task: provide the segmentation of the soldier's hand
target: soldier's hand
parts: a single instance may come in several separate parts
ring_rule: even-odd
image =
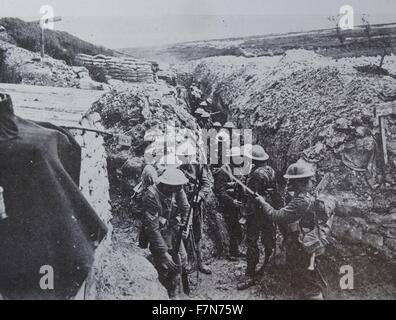
[[[263,197],[259,195],[257,195],[255,199],[257,201],[262,205],[266,205],[267,203]]]
[[[189,235],[189,231],[188,230],[184,230],[182,233],[182,238],[185,240],[187,240]]]
[[[198,195],[197,198],[197,203],[199,203],[203,201],[204,201],[204,200],[201,195]]]
[[[234,206],[239,208],[243,206],[241,205],[243,205],[241,201],[239,201],[236,199],[234,199],[233,202]]]
[[[182,233],[182,237],[184,240],[188,239],[189,233],[189,227],[187,230],[183,230]]]
[[[177,265],[174,263],[172,258],[170,254],[166,252],[162,259],[161,264],[164,268],[165,269],[172,272],[178,272],[179,269]]]

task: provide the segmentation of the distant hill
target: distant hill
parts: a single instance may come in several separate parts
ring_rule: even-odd
[[[98,54],[115,55],[114,51],[105,48],[101,46],[97,46],[82,40],[66,32],[50,30],[45,30],[45,53],[56,59],[64,60],[69,65],[74,64],[75,60],[75,56],[79,53],[94,55]],[[40,51],[41,30],[38,23],[26,22],[17,18],[7,18],[0,18],[0,26],[2,26],[6,29],[7,35],[7,40],[18,46],[31,51],[38,52]]]
[[[385,48],[390,52],[396,53],[396,23],[389,23],[387,24],[379,24],[367,26],[357,26],[352,30],[337,32],[335,28],[309,31],[267,35],[190,42],[152,47],[119,49],[123,52],[138,58],[144,58],[170,64],[174,64],[214,56],[222,56],[226,55],[251,57],[254,56],[264,56],[279,55],[290,49],[303,49],[312,50],[323,55],[337,58],[341,57],[372,56],[383,54]]]

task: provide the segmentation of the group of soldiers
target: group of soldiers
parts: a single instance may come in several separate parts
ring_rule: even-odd
[[[189,282],[188,275],[195,270],[208,275],[212,273],[211,269],[203,263],[201,245],[206,205],[211,190],[210,177],[214,177],[214,193],[217,199],[217,211],[222,213],[229,235],[229,247],[225,255],[231,262],[246,258],[246,273],[237,288],[242,291],[256,284],[263,274],[275,250],[278,230],[282,235],[284,247],[286,251],[286,262],[291,278],[291,283],[299,292],[302,298],[315,299],[323,299],[322,287],[323,279],[315,266],[315,255],[304,247],[302,239],[316,227],[318,214],[313,193],[316,173],[313,166],[301,161],[290,165],[284,177],[288,181],[287,196],[282,197],[279,191],[275,170],[267,163],[270,157],[261,145],[246,144],[232,147],[227,153],[228,162],[221,158],[219,164],[206,164],[194,161],[199,151],[196,143],[187,138],[178,144],[174,151],[164,156],[154,163],[147,164],[143,170],[141,188],[143,213],[141,235],[143,246],[149,245],[161,283],[167,288],[170,297],[174,298],[183,292],[189,295]],[[235,126],[231,121],[224,124],[210,122],[210,114],[202,108],[197,108],[195,112],[201,127],[207,129],[213,128],[229,134],[227,139],[232,139],[232,131]],[[234,170],[242,166],[241,158],[249,161],[249,172]],[[259,240],[264,248],[264,261],[261,267],[257,269],[260,259],[260,251]],[[242,252],[241,246],[244,236],[247,249],[246,253]],[[315,245],[322,242],[312,241]],[[218,141],[220,145],[224,136]]]

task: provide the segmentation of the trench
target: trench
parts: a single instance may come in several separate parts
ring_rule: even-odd
[[[332,235],[326,254],[318,258],[318,265],[327,284],[324,288],[325,299],[393,299],[396,292],[396,272],[393,262],[377,249],[367,244],[357,243]],[[193,285],[192,297],[202,299],[233,299],[237,300],[252,299],[268,299],[272,300],[283,299],[298,299],[296,292],[290,285],[290,278],[285,265],[285,253],[281,247],[281,235],[278,230],[277,239],[277,246],[275,254],[265,272],[254,287],[241,291],[237,291],[237,284],[243,277],[246,261],[242,258],[235,262],[231,262],[223,257],[211,258],[210,263],[213,272],[211,276],[197,274],[191,281]],[[193,83],[198,83],[204,98],[210,98],[214,103],[208,112],[219,112],[219,115],[212,121],[218,121],[223,124],[227,121],[233,121],[238,128],[246,128],[246,122],[239,122],[234,113],[231,106],[224,101],[221,85],[213,88],[211,83],[203,78],[195,78],[192,74],[187,83],[183,77],[182,85],[188,88]],[[282,193],[286,185],[281,173],[289,164],[297,159],[293,158],[281,160],[281,165],[273,165],[277,170],[277,181]],[[346,289],[341,285],[344,266],[352,266],[354,282],[352,288]],[[253,132],[253,142],[258,143],[265,132],[273,132],[273,128],[261,127],[261,132]],[[275,151],[272,158],[277,159],[285,158],[284,153],[278,155]],[[262,263],[264,252],[261,246],[259,267]],[[246,250],[245,237],[240,247]]]
[[[137,255],[131,257],[149,257],[148,252],[137,249],[138,237],[140,225],[139,210],[131,200],[133,188],[139,180],[143,163],[139,154],[144,147],[141,143],[144,131],[154,123],[153,117],[158,115],[157,90],[144,92],[144,98],[140,98],[140,92],[148,88],[142,87],[124,95],[116,93],[116,99],[111,94],[97,105],[94,110],[100,112],[105,128],[116,128],[120,131],[132,135],[135,146],[129,151],[121,149],[111,141],[106,142],[111,198],[113,217],[115,251],[119,250],[118,245],[122,243],[124,247],[132,247]],[[204,239],[204,260],[212,269],[212,275],[192,273],[190,277],[192,291],[190,297],[183,297],[193,299],[224,299],[228,300],[261,299],[296,299],[295,290],[290,287],[290,279],[285,271],[284,260],[284,252],[278,248],[277,253],[264,274],[255,286],[244,291],[237,291],[237,284],[242,279],[246,263],[244,259],[233,262],[228,261],[222,254],[223,240],[216,235],[222,222],[221,217],[213,203],[208,206]],[[369,245],[334,236],[327,250],[327,254],[319,258],[319,264],[328,284],[325,294],[327,299],[377,299],[392,298],[396,297],[395,268],[381,251]],[[209,81],[205,82],[191,74],[186,78],[175,81],[178,87],[183,86],[185,91],[194,82],[203,83],[201,89],[206,98],[211,98],[213,102],[213,112],[221,111],[214,120],[223,123],[227,120],[232,120],[237,124],[244,127],[249,121],[239,122],[232,104],[232,99],[225,98],[223,92]],[[354,269],[354,290],[343,290],[340,286],[340,269],[348,264]],[[282,149],[273,148],[272,154],[275,159],[282,159],[273,166],[280,177],[288,162],[297,160]],[[259,141],[270,132],[273,136],[273,141],[284,139],[284,132],[275,128],[263,125],[255,129],[254,138]],[[195,121],[182,104],[182,109],[176,109],[176,118],[189,125],[194,125]],[[136,118],[142,119],[141,113],[147,114],[155,109],[149,120],[144,120],[144,124],[136,124]],[[162,104],[167,108],[176,102],[166,100],[174,95],[164,94]],[[126,117],[120,110],[124,98],[128,111]],[[137,287],[133,292],[135,298],[143,298]],[[158,282],[150,272],[150,283]],[[113,122],[115,109],[120,120]],[[145,277],[135,271],[130,270],[136,277]],[[128,293],[119,292],[121,296],[130,297]],[[173,84],[167,90],[177,91]],[[114,100],[121,100],[115,104]],[[192,102],[187,100],[186,105]],[[131,130],[131,120],[133,125]]]

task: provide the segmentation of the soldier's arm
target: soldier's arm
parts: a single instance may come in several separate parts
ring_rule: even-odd
[[[284,207],[278,210],[275,209],[269,204],[262,199],[259,201],[262,209],[264,213],[270,217],[272,221],[279,223],[291,223],[299,220],[307,209],[309,204],[304,198],[300,197],[295,197]]]
[[[202,174],[201,187],[199,191],[199,196],[205,201],[210,192],[210,188],[211,189],[208,177],[208,170],[206,165],[205,167],[204,165]],[[199,166],[199,170],[201,170],[202,168],[203,167]]]
[[[273,185],[274,190],[272,193],[271,199],[273,204],[276,209],[282,208],[284,204],[284,201],[282,196],[279,190],[278,184],[275,181]]]
[[[147,192],[143,198],[144,208],[143,217],[143,221],[145,232],[150,243],[150,249],[153,253],[161,256],[168,252],[168,248],[160,232],[159,215],[161,211],[155,198],[148,193]]]
[[[227,189],[228,188],[227,183],[229,179],[227,179],[227,175],[223,172],[219,171],[217,175],[215,181],[215,189],[218,197],[221,202],[228,204],[232,204],[233,202],[233,198],[228,194]]]
[[[186,223],[188,216],[189,209],[190,205],[189,204],[188,199],[185,192],[183,188],[181,188],[176,192],[175,196],[176,204],[178,208],[180,211],[181,219],[181,223],[184,225]]]
[[[258,193],[262,195],[266,194],[266,193],[269,188],[273,189],[274,188],[275,180],[275,174],[274,170],[270,167],[266,166],[267,167],[262,167],[255,171],[253,176],[252,177],[252,182],[253,190]]]

